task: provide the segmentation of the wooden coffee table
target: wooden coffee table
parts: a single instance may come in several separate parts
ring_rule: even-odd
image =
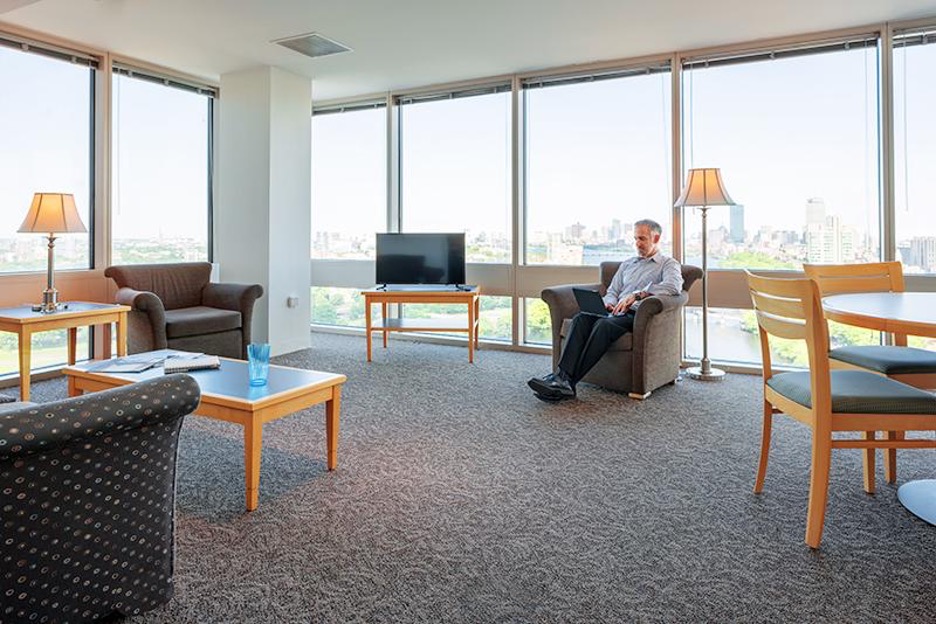
[[[244,427],[246,506],[249,512],[258,506],[263,424],[320,403],[325,403],[325,421],[328,471],[336,469],[341,386],[347,379],[345,375],[270,365],[268,385],[258,387],[248,385],[247,362],[222,358],[222,367],[216,370],[193,371],[189,373],[197,382],[201,390],[201,401],[195,413],[202,416],[235,423]],[[101,365],[100,361],[65,368],[64,373],[68,380],[68,392],[70,396],[112,388],[162,376],[164,371],[161,367],[138,373],[110,373],[87,370]]]

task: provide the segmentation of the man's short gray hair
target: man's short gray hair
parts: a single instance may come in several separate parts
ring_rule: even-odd
[[[649,228],[653,233],[660,235],[662,234],[662,229],[661,225],[657,222],[653,220],[649,219],[642,219],[635,222],[634,225],[635,229],[640,226],[645,226]]]

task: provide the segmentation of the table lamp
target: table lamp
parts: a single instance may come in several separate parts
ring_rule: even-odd
[[[18,231],[22,233],[44,233],[48,238],[47,287],[43,293],[43,303],[33,308],[43,313],[54,313],[59,309],[58,294],[54,286],[54,242],[58,233],[80,233],[87,232],[77,211],[73,195],[61,193],[36,193],[26,217]]]
[[[703,334],[703,356],[699,366],[688,369],[689,376],[694,379],[709,380],[721,380],[726,372],[712,367],[708,357],[707,324],[708,301],[707,294],[707,211],[710,206],[735,205],[734,201],[728,195],[721,180],[720,169],[716,168],[689,169],[687,180],[681,195],[674,204],[675,207],[698,207],[702,213],[702,312]]]

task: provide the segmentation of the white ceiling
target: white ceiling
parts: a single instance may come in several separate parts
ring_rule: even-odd
[[[274,65],[312,78],[315,99],[330,99],[593,61],[599,61],[881,22],[936,16],[936,0],[578,0],[0,0],[0,28],[2,21],[213,80],[224,73],[260,65]],[[272,40],[315,31],[355,49],[353,53],[313,60],[273,44]]]

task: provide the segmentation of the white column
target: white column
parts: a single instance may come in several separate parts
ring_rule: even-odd
[[[254,341],[270,342],[274,355],[309,347],[310,341],[310,305],[311,103],[312,99],[311,80],[274,67],[261,67],[223,75],[221,79],[220,118],[217,149],[218,181],[214,216],[214,260],[220,264],[220,282],[262,283],[265,293],[257,303],[253,324]],[[292,308],[286,307],[289,297],[299,297],[299,306]]]

